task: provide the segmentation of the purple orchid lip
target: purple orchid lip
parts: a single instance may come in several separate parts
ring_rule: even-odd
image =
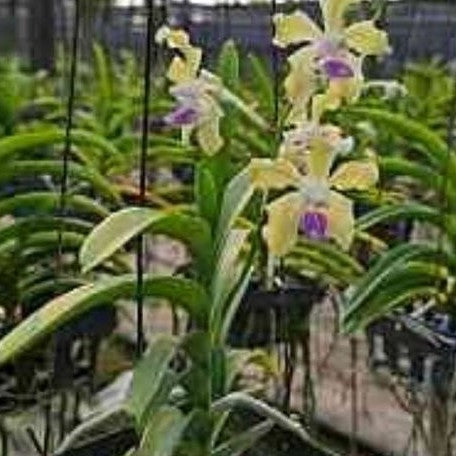
[[[302,214],[300,218],[299,227],[299,231],[304,234],[310,239],[315,240],[325,240],[327,237],[328,221],[327,217],[324,213],[317,211],[310,211]]]
[[[179,127],[181,126],[185,126],[193,124],[197,121],[198,117],[198,111],[194,107],[190,106],[183,106],[181,105],[164,117],[164,122],[166,125]]]
[[[323,70],[326,74],[329,79],[336,79],[349,78],[354,77],[354,73],[353,69],[347,61],[341,58],[334,57],[330,57],[323,60],[321,64]]]

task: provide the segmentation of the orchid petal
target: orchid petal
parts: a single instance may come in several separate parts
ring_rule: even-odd
[[[268,222],[266,226],[263,230],[263,234],[269,250],[272,254],[278,257],[282,257],[290,251],[296,243],[298,235],[298,231],[300,218],[303,208],[303,197],[301,193],[297,192],[291,192],[273,201],[267,208],[268,218]]]
[[[361,3],[362,0],[320,0],[320,5],[322,12],[324,20],[326,33],[338,32],[342,30],[344,26],[344,16],[349,6],[353,5],[351,4]]]
[[[186,105],[181,105],[176,107],[173,111],[166,115],[163,119],[165,124],[176,127],[180,127],[194,124],[197,122],[199,114],[198,110],[194,106]]]
[[[274,189],[280,190],[292,186],[299,187],[301,180],[301,175],[291,162],[283,158],[279,158],[275,160],[267,159],[253,159],[249,166],[250,179],[255,187],[263,190]]]
[[[328,147],[320,143],[318,147],[312,148],[309,153],[307,159],[307,174],[310,178],[314,178],[318,180],[327,180],[335,157],[333,151]]]
[[[332,165],[336,156],[336,152],[339,145],[343,140],[340,128],[332,125],[324,125],[319,128],[319,134],[312,138],[311,143],[310,151],[308,155],[307,166],[307,174],[312,178],[319,180],[327,180],[329,176]]]
[[[188,82],[196,77],[201,63],[202,55],[202,50],[190,44],[190,37],[185,31],[178,29],[172,29],[167,26],[162,26],[157,32],[155,36],[156,42],[160,44],[164,43],[171,49],[179,51],[179,55],[174,57],[170,65],[167,76],[171,82],[178,83]]]
[[[190,45],[190,39],[188,34],[184,30],[178,29],[172,29],[167,26],[162,26],[157,32],[155,36],[156,41],[158,44],[162,44],[166,43],[167,46],[172,49],[180,49]]]
[[[281,13],[274,16],[275,33],[274,44],[280,47],[286,47],[290,45],[313,41],[321,38],[323,33],[317,25],[306,14],[301,11],[296,11],[293,13],[288,15]]]
[[[295,167],[301,171],[306,170],[307,156],[310,136],[310,132],[303,127],[295,129],[283,133],[283,139],[279,151],[279,157],[292,163]]]
[[[220,128],[220,116],[214,116],[202,122],[197,126],[197,130],[196,134],[198,142],[200,146],[205,153],[209,155],[214,155],[224,146],[224,141],[220,134],[219,128]]]
[[[328,57],[330,58],[323,59],[321,63],[321,67],[324,72],[329,79],[350,78],[354,77],[354,72],[349,63],[344,58],[338,57]]]
[[[388,36],[386,32],[381,30],[376,27],[373,21],[369,20],[353,24],[344,30],[346,42],[349,48],[350,48],[362,55],[382,55],[388,53],[390,46],[389,48]]]
[[[325,94],[319,94],[315,95],[312,99],[312,118],[314,122],[319,122],[321,118],[326,111],[331,111],[335,110],[339,108],[341,104],[341,98],[338,92],[334,91],[334,92],[328,90]]]
[[[327,237],[328,219],[325,211],[319,210],[307,210],[300,216],[299,227],[299,231],[305,234],[309,239],[321,241],[325,240]]]
[[[354,234],[355,222],[353,214],[353,202],[346,197],[336,192],[330,191],[329,204],[327,213],[328,221],[328,236],[336,241],[344,250],[348,250],[353,242]]]
[[[190,46],[180,49],[183,57],[179,56],[174,57],[168,70],[167,76],[170,81],[177,84],[188,82],[196,78],[198,73],[202,58],[202,50],[195,47]]]
[[[287,98],[292,105],[291,110],[287,119],[288,124],[292,125],[301,122],[303,118],[307,118],[308,105],[311,98],[317,88],[317,77],[314,70],[315,69],[316,49],[312,46],[305,46],[291,55],[288,60],[290,67],[290,71],[284,82],[285,91]]]
[[[379,176],[379,168],[374,160],[362,160],[358,161],[351,161],[344,163],[335,170],[330,179],[331,185],[338,190],[365,190],[371,188],[378,182]]]

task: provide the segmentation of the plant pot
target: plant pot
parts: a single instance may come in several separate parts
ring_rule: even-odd
[[[30,406],[37,403],[38,396],[47,396],[52,393],[67,389],[72,389],[76,380],[93,388],[98,351],[102,339],[110,335],[116,324],[116,310],[111,306],[103,306],[90,311],[64,326],[54,334],[51,344],[41,345],[0,369],[0,382],[4,394],[0,400],[0,411],[5,412]],[[14,326],[2,327],[2,336],[6,335]]]
[[[323,298],[325,291],[317,282],[311,280],[295,279],[287,276],[282,286],[270,291],[263,288],[258,281],[252,281],[234,319],[230,333],[229,342],[232,347],[266,347],[272,343],[290,342],[302,329],[314,304]]]
[[[456,334],[443,331],[431,318],[419,319],[413,318],[407,315],[381,319],[370,325],[367,332],[371,365],[375,368],[386,366],[392,374],[408,378],[416,384],[421,384],[430,379],[434,389],[444,395],[447,393],[455,366],[456,344]]]

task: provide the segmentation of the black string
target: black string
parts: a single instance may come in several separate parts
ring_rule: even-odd
[[[146,167],[149,136],[149,123],[150,118],[149,107],[151,95],[151,77],[154,29],[154,7],[153,0],[148,0],[147,7],[146,54],[144,72],[144,99],[143,112],[142,135],[140,162],[139,202],[139,206],[145,206],[146,197],[147,179]],[[144,348],[144,325],[143,316],[144,294],[144,237],[142,234],[138,237],[137,244],[137,287],[136,291],[137,313],[137,340],[136,351],[138,358],[142,355]]]
[[[75,10],[73,31],[71,55],[71,64],[69,86],[69,92],[67,106],[67,120],[65,132],[65,142],[62,160],[62,175],[60,189],[59,214],[61,218],[58,234],[58,243],[57,266],[58,272],[60,272],[62,259],[63,218],[65,217],[67,203],[68,183],[69,159],[71,153],[72,143],[72,138],[73,120],[75,100],[75,91],[77,71],[79,37],[80,33],[80,0],[75,0]]]
[[[273,44],[272,51],[272,63],[274,90],[274,125],[276,129],[278,129],[279,117],[279,83],[280,85],[279,76],[279,55],[277,47]],[[275,32],[275,28],[273,20],[278,11],[277,6],[277,0],[272,0],[271,5],[271,22],[272,34],[276,33]],[[277,134],[278,137],[278,131]]]

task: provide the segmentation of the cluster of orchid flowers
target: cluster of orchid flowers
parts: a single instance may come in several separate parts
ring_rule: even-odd
[[[156,35],[157,43],[164,44],[176,53],[167,72],[167,78],[172,84],[170,92],[177,102],[176,108],[163,118],[165,125],[181,128],[184,142],[188,142],[192,134],[195,134],[199,145],[204,152],[210,155],[217,153],[223,146],[224,142],[220,134],[220,121],[223,116],[223,111],[220,106],[218,99],[223,89],[223,85],[218,77],[200,68],[202,59],[202,50],[192,45],[189,36],[185,31],[171,28],[164,26],[159,29]]]
[[[324,24],[323,30],[304,13],[299,11],[287,15],[278,13],[274,18],[275,28],[274,44],[282,48],[294,47],[288,59],[290,71],[285,81],[285,91],[290,107],[287,119],[287,129],[283,134],[283,141],[276,160],[254,159],[250,165],[250,173],[253,184],[263,191],[275,190],[288,191],[267,206],[268,221],[263,233],[271,255],[278,257],[284,256],[294,247],[300,233],[314,240],[333,240],[344,249],[348,249],[353,241],[355,226],[352,200],[340,192],[351,190],[362,191],[376,185],[379,174],[374,152],[365,150],[365,157],[358,160],[346,160],[334,169],[337,160],[346,156],[354,149],[354,139],[345,136],[340,128],[322,121],[325,112],[339,108],[342,104],[356,101],[360,94],[364,83],[362,70],[364,57],[383,55],[389,51],[387,34],[376,27],[373,21],[367,20],[346,25],[345,17],[348,7],[362,0],[319,0]]]
[[[352,200],[339,192],[351,190],[361,191],[375,186],[379,174],[374,153],[367,150],[364,158],[359,160],[346,160],[334,170],[334,164],[341,157],[347,156],[354,148],[354,139],[345,136],[339,127],[323,122],[325,112],[339,108],[342,104],[357,101],[364,84],[362,68],[365,56],[381,56],[389,51],[387,34],[376,27],[373,20],[365,20],[347,25],[345,17],[348,8],[362,0],[319,0],[324,24],[323,30],[303,12],[297,11],[291,14],[277,14],[274,19],[275,28],[274,45],[283,48],[293,47],[294,51],[288,56],[289,72],[284,85],[289,111],[282,143],[276,159],[252,159],[248,169],[252,183],[256,188],[265,192],[272,190],[287,191],[267,206],[268,220],[264,230],[264,238],[273,257],[282,257],[294,247],[300,233],[314,240],[333,240],[347,250],[353,241],[355,224]],[[170,90],[177,102],[177,107],[163,119],[165,124],[181,128],[185,141],[194,133],[201,149],[208,154],[215,154],[224,146],[218,128],[223,114],[220,103],[223,85],[217,77],[201,68],[202,50],[191,45],[188,35],[183,31],[162,27],[157,34],[157,40],[176,52],[166,76],[173,84]]]

